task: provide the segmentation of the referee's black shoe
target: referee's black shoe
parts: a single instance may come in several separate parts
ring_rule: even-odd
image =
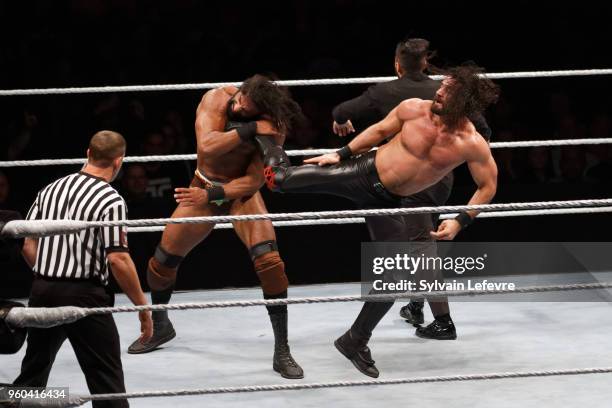
[[[175,337],[176,333],[171,322],[167,316],[167,312],[153,312],[153,335],[148,341],[143,343],[138,339],[131,344],[128,349],[128,354],[141,354],[153,351],[163,344],[167,343]]]
[[[419,325],[424,323],[423,303],[415,302],[411,302],[400,309],[400,316],[406,320],[409,323],[413,325]]]

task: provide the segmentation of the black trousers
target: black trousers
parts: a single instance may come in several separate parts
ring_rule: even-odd
[[[323,167],[311,165],[290,167],[285,170],[280,188],[282,192],[303,193],[319,193],[330,194],[350,199],[362,208],[367,208],[435,206],[444,205],[450,196],[453,182],[453,174],[449,174],[433,186],[411,196],[401,197],[388,192],[380,180],[375,165],[375,150],[361,156],[343,161],[336,165]],[[437,243],[430,235],[438,219],[438,214],[416,214],[399,216],[365,217],[371,241],[392,242],[410,241],[419,243],[419,252],[432,257],[437,256]],[[361,337],[370,338],[372,331],[392,306],[394,302],[365,302],[363,307],[352,328]],[[443,281],[443,275],[438,271],[428,271],[428,279]],[[446,302],[445,298],[438,301]]]
[[[125,392],[124,378],[120,354],[119,335],[112,314],[105,314],[86,317],[73,323],[46,329],[29,329],[28,333],[26,354],[23,360],[20,374],[14,382],[16,386],[45,387],[57,353],[65,340],[69,340],[82,370],[85,375],[89,390],[92,394]],[[92,282],[86,281],[55,281],[36,278],[33,283],[29,304],[30,307],[49,307],[68,306],[91,307],[105,307],[114,305],[114,296],[106,292],[104,288]],[[94,408],[121,407],[129,407],[127,400],[117,400],[115,401],[96,401],[92,403]],[[70,387],[70,384],[62,384],[60,378],[60,385]]]
[[[360,208],[400,207],[402,197],[393,194],[386,190],[379,177],[375,165],[375,159],[376,151],[372,151],[358,157],[343,161],[335,165],[329,166],[307,165],[289,167],[284,169],[282,179],[278,182],[280,191],[294,193],[318,193],[334,195],[346,198],[356,203]]]
[[[437,257],[437,243],[429,234],[435,227],[439,218],[439,214],[414,214],[410,215],[375,217],[367,217],[366,221],[371,241],[388,242],[412,242],[417,243],[418,253],[430,257]],[[451,192],[454,176],[450,173],[438,183],[422,191],[411,196],[402,198],[401,207],[438,206],[446,204]],[[365,302],[351,329],[359,337],[369,339],[374,329],[395,303],[391,302]],[[430,304],[433,313],[448,313],[448,306],[446,298],[438,298],[437,301],[444,304]],[[445,281],[440,270],[426,271],[428,280]],[[422,299],[413,302],[423,305]]]

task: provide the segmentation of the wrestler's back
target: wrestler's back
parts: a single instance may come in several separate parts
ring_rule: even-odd
[[[388,143],[380,147],[376,157],[376,166],[381,180],[388,190],[396,194],[406,196],[416,193],[436,183],[456,167],[464,162],[466,157],[466,151],[469,147],[470,139],[477,135],[471,122],[467,121],[463,127],[451,133],[446,132],[435,125],[430,116],[431,101],[422,101],[418,106],[417,112],[412,111],[408,120],[404,121],[400,132]],[[398,114],[403,121],[407,117],[401,105]]]

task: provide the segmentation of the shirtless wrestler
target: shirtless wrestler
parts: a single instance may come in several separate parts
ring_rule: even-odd
[[[481,69],[471,64],[450,69],[433,101],[414,99],[404,100],[381,121],[369,127],[337,152],[306,160],[307,165],[291,167],[287,166],[287,158],[279,147],[275,145],[273,158],[266,157],[266,183],[271,190],[284,192],[332,194],[350,199],[362,207],[377,208],[406,206],[404,199],[436,183],[462,163],[466,163],[478,188],[468,204],[488,204],[495,195],[497,184],[497,168],[486,140],[479,134],[468,118],[480,113],[498,97],[498,87],[489,79],[479,76]],[[352,327],[335,342],[336,347],[364,374],[375,377],[379,375],[367,345],[373,330],[392,306],[394,302],[366,302]],[[461,213],[457,218],[443,221],[431,235],[438,240],[450,240],[477,215],[475,211]],[[393,138],[374,152],[370,150],[389,137]]]
[[[178,188],[175,195],[178,205],[171,217],[253,214],[267,213],[266,207],[259,191],[264,182],[262,157],[256,145],[259,139],[272,139],[274,144],[282,145],[294,119],[301,114],[300,108],[283,88],[278,87],[263,76],[255,75],[244,82],[240,88],[226,87],[208,91],[203,97],[197,109],[195,126],[197,142],[197,169],[190,188]],[[147,275],[153,304],[167,304],[172,294],[179,266],[184,257],[212,231],[214,223],[166,225],[160,244],[148,264]],[[248,249],[266,299],[287,298],[288,281],[284,264],[279,254],[271,221],[234,222],[234,230]],[[275,338],[273,369],[286,378],[303,378],[303,371],[293,358],[288,345],[287,324],[287,306],[267,307]],[[175,337],[175,332],[166,312],[153,312],[154,335],[147,343],[135,341],[128,350],[131,354],[147,353]]]

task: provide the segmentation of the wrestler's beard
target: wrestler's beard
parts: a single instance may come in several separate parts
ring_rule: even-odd
[[[434,104],[432,104],[430,110],[433,113],[440,116],[444,116],[447,112],[443,105],[442,106],[441,108],[436,107],[436,105]]]

